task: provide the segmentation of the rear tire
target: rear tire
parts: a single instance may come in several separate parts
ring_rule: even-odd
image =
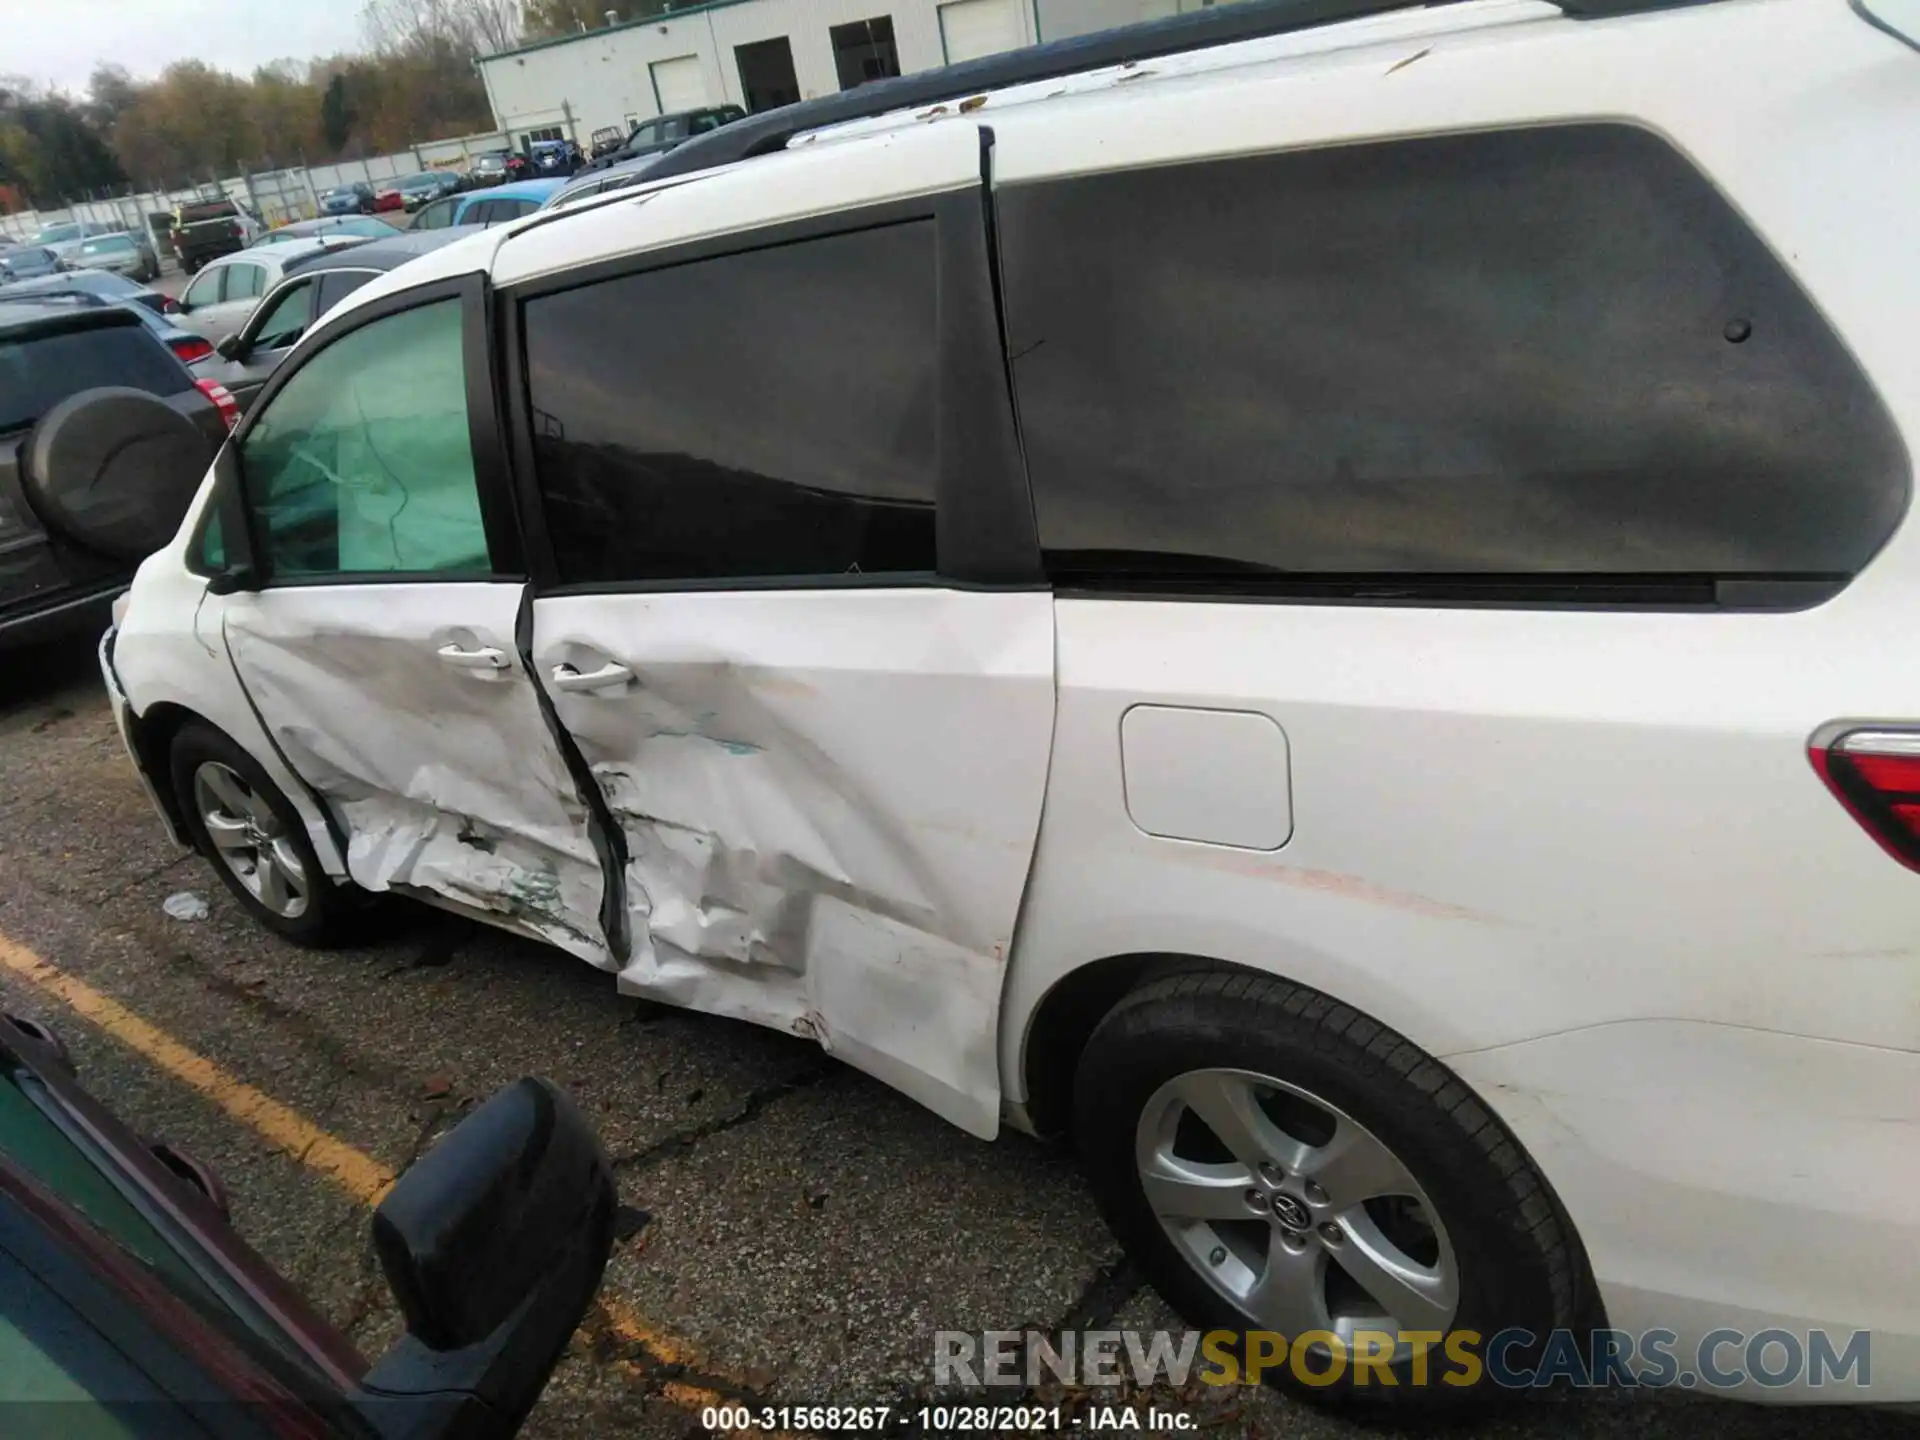
[[[1288,1336],[1285,1359],[1261,1377],[1306,1399],[1439,1408],[1492,1397],[1492,1384],[1439,1383],[1465,1373],[1438,1340],[1426,1350],[1426,1384],[1414,1386],[1415,1347],[1396,1332],[1478,1332],[1473,1354],[1500,1330],[1520,1326],[1541,1338],[1581,1319],[1586,1269],[1570,1227],[1540,1176],[1502,1123],[1444,1066],[1380,1023],[1304,986],[1246,972],[1188,971],[1145,983],[1126,996],[1098,1025],[1082,1053],[1074,1089],[1074,1137],[1100,1206],[1122,1244],[1169,1303],[1198,1329],[1234,1331],[1244,1361],[1249,1330]],[[1347,1348],[1360,1330],[1393,1336],[1390,1387],[1375,1369],[1361,1382],[1350,1362],[1329,1380],[1335,1346],[1313,1340],[1299,1362],[1293,1340],[1311,1330],[1331,1332]],[[1534,1346],[1521,1346],[1507,1356],[1519,1365]]]
[[[173,738],[170,755],[171,781],[191,840],[244,909],[263,926],[299,945],[322,949],[346,941],[363,910],[355,890],[335,883],[322,869],[297,811],[254,758],[224,734],[204,724],[191,721]]]

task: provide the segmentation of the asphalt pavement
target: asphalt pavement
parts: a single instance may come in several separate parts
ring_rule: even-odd
[[[865,1400],[911,1408],[931,1392],[933,1331],[1180,1326],[1118,1255],[1068,1154],[1018,1137],[982,1144],[792,1036],[621,998],[609,977],[554,951],[427,910],[395,906],[369,945],[325,954],[296,950],[249,923],[201,859],[170,847],[123,753],[86,646],[0,658],[0,940],[42,956],[73,982],[65,993],[0,966],[0,1004],[53,1024],[71,1044],[90,1089],[135,1124],[191,1149],[225,1178],[239,1229],[371,1355],[387,1346],[398,1326],[368,1244],[367,1188],[334,1151],[397,1171],[472,1106],[520,1074],[544,1074],[572,1090],[617,1158],[624,1231],[603,1292],[527,1432],[538,1436],[693,1435],[714,1400],[793,1405]],[[1914,1422],[1882,1413],[1767,1410],[1692,1397],[1617,1394],[1532,1397],[1448,1429],[1458,1437],[1655,1436],[1751,1440],[1816,1433],[1841,1440],[1915,1435]],[[1199,1390],[1126,1398],[1188,1413],[1202,1434],[1355,1438],[1379,1430],[1257,1389]],[[233,1097],[262,1094],[334,1140],[296,1149]],[[171,920],[162,903],[183,890],[209,902],[204,921]],[[203,1057],[242,1091],[192,1079],[179,1054]]]

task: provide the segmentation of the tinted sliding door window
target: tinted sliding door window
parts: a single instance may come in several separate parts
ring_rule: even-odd
[[[794,577],[814,583],[935,570],[936,397],[935,254],[932,222],[913,222],[766,248],[609,279],[527,301],[524,323],[536,466],[562,581],[571,583],[706,582]]]
[[[1354,145],[1010,186],[998,195],[1011,350],[1042,545],[1054,576],[1093,584],[1283,589],[1308,577],[1497,577],[1733,577],[1845,582],[1886,540],[1906,507],[1908,462],[1888,416],[1860,370],[1793,279],[1721,195],[1663,140],[1632,126],[1594,124]]]

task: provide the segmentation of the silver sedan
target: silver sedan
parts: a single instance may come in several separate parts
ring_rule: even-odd
[[[152,244],[140,235],[128,230],[86,237],[64,260],[74,269],[100,269],[120,274],[144,284],[150,283],[160,276],[160,262]]]

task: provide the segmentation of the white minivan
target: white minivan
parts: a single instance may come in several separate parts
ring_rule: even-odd
[[[626,189],[459,242],[368,283],[309,330],[227,445],[178,536],[143,566],[102,653],[128,744],[170,822],[266,926],[324,944],[377,892],[398,892],[549,941],[641,995],[801,1033],[980,1137],[1003,1126],[1071,1134],[1114,1229],[1163,1294],[1201,1328],[1278,1331],[1330,1360],[1384,1329],[1389,1371],[1413,1375],[1427,1336],[1606,1326],[1720,1358],[1727,1391],[1772,1400],[1920,1400],[1920,677],[1920,535],[1908,517],[1919,416],[1919,26],[1907,0],[1732,0],[1678,7],[1469,0],[1263,34],[792,134],[775,152]],[[1872,1362],[1837,1384],[1739,1345],[1766,1333],[1840,1350],[1870,1330]]]

